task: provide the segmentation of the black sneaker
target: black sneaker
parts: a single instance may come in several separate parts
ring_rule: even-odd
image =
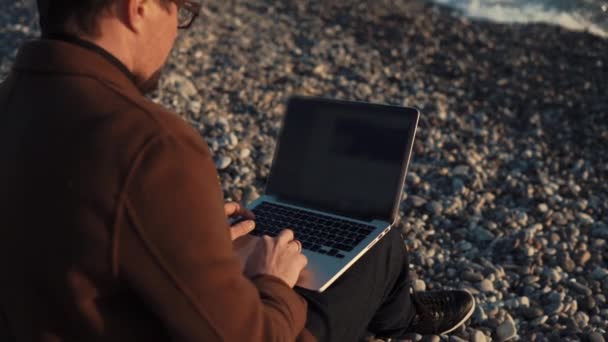
[[[412,293],[412,298],[417,313],[414,317],[409,330],[418,334],[427,335],[441,335],[449,333],[453,331],[459,327],[470,318],[475,308],[475,301],[472,295],[468,291],[462,290],[448,290],[444,291],[430,291],[426,292]]]

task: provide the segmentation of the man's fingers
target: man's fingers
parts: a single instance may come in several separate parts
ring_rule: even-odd
[[[255,224],[254,221],[250,220],[246,220],[238,223],[230,227],[230,229],[231,237],[233,241],[240,237],[247,235],[250,232],[255,228]]]
[[[225,203],[224,208],[226,216],[230,217],[237,216],[241,216],[248,219],[254,219],[255,215],[249,210],[245,207],[236,202],[227,202],[229,203]]]
[[[278,234],[277,239],[277,244],[285,245],[291,241],[294,240],[294,234],[292,230],[290,229],[285,229]]]
[[[302,250],[302,245],[300,241],[295,239],[294,239],[287,244],[296,250],[296,251],[301,252]]]
[[[298,260],[302,269],[305,268],[308,263],[308,259],[305,254],[301,254],[298,256]]]
[[[232,216],[240,210],[240,204],[236,202],[227,202],[229,203],[225,203],[224,206],[225,214],[228,216]]]

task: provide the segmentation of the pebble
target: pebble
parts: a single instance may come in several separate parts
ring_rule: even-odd
[[[483,279],[482,281],[478,283],[478,288],[483,292],[494,292],[495,290],[493,283],[489,280],[487,279]]]
[[[598,227],[594,227],[591,231],[590,235],[593,237],[597,238],[608,239],[608,227],[604,226],[600,226]]]
[[[547,322],[549,316],[545,315],[538,317],[534,319],[530,322],[531,325],[536,326],[544,324],[546,322]]]
[[[590,215],[583,212],[578,212],[576,215],[579,220],[584,224],[591,225],[594,223],[594,220]]]
[[[170,73],[164,76],[164,86],[171,86],[175,88],[176,93],[186,97],[193,97],[197,95],[198,91],[195,85],[187,77],[180,75],[176,73]]]
[[[496,332],[497,340],[500,341],[505,341],[509,340],[513,338],[517,335],[517,330],[515,324],[513,320],[510,316],[507,316],[507,319],[503,322],[496,328]]]
[[[484,279],[482,274],[479,273],[474,271],[466,270],[462,273],[462,279],[468,281],[472,283],[479,282],[480,282]]]
[[[420,207],[424,206],[427,202],[426,199],[416,195],[411,195],[413,196],[409,196],[410,201],[411,201],[413,206],[416,207]]]
[[[596,267],[591,274],[592,279],[597,280],[602,280],[608,276],[608,271],[606,268]]]
[[[218,158],[216,162],[216,167],[220,170],[225,170],[232,163],[232,159],[230,157],[224,156],[222,156]]]
[[[589,322],[589,317],[585,312],[579,311],[574,315],[574,320],[579,328],[583,328],[587,326]]]
[[[482,331],[478,330],[474,330],[470,337],[469,341],[472,342],[486,342],[488,341],[487,337]]]
[[[560,301],[555,301],[557,302],[553,302],[545,306],[545,313],[549,315],[553,314],[557,314],[561,312],[564,308],[564,304]]]
[[[454,167],[452,171],[452,174],[455,176],[461,176],[466,177],[464,176],[469,176],[469,166],[465,165],[459,165],[455,167]]]
[[[566,284],[573,290],[579,293],[584,295],[589,296],[593,293],[590,288],[584,285],[577,282],[567,282]]]
[[[533,306],[521,309],[522,316],[527,319],[530,320],[537,318],[543,315],[543,311],[541,308],[534,306],[535,307],[531,307]]]
[[[471,234],[469,238],[472,240],[483,242],[487,242],[493,240],[495,237],[494,233],[484,228],[480,227],[475,227],[471,232]]]
[[[590,342],[605,342],[605,340],[603,336],[599,333],[594,331],[595,332],[590,332],[587,336],[587,341]]]
[[[433,215],[438,216],[443,212],[443,206],[440,202],[436,201],[432,201],[427,204],[427,208],[429,211],[433,213]]]
[[[248,158],[251,154],[251,150],[247,148],[242,148],[239,153],[239,157],[240,159],[244,159]]]
[[[538,203],[537,209],[542,213],[546,213],[549,209],[548,205],[545,203],[540,203],[539,205]]]
[[[589,261],[591,257],[591,253],[588,251],[586,251],[582,253],[578,261],[579,265],[584,266],[585,266],[588,261]]]
[[[484,322],[488,319],[488,317],[485,311],[482,306],[478,304],[477,306],[476,304],[475,310],[472,316],[472,321],[476,323],[476,324],[480,324]]]
[[[465,252],[470,250],[474,247],[473,246],[470,242],[466,241],[462,240],[464,241],[460,241],[457,245],[457,248],[461,251]]]
[[[421,279],[416,279],[414,283],[414,290],[417,292],[422,292],[426,291],[426,286],[425,282]]]

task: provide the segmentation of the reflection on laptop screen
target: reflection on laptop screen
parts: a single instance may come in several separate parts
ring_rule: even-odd
[[[417,116],[415,109],[305,100],[296,98],[291,100],[288,108],[266,192],[270,195],[275,195],[284,200],[322,210],[337,212],[351,217],[390,219],[400,186],[402,170],[412,142]]]

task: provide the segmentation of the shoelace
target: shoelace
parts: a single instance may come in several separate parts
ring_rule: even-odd
[[[418,304],[417,307],[418,315],[420,320],[424,320],[425,318],[429,318],[434,320],[438,320],[443,318],[446,314],[445,310],[449,308],[449,304],[452,302],[452,298],[448,295],[418,294],[414,292],[414,301]]]

